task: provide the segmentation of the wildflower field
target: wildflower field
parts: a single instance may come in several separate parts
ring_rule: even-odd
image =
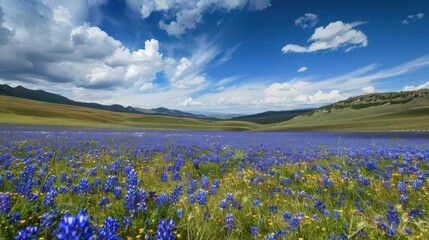
[[[429,239],[428,211],[429,207],[428,179],[429,175],[429,133],[276,133],[168,131],[133,131],[21,130],[0,130],[0,239],[389,239]]]

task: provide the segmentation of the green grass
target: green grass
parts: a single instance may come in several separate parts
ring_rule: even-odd
[[[49,103],[4,96],[0,96],[0,123],[25,124],[42,124],[60,126],[75,126],[91,128],[130,129],[179,129],[202,130],[245,131],[251,130],[264,131],[336,131],[340,130],[347,131],[377,131],[412,130],[429,130],[429,97],[422,97],[400,104],[385,104],[361,108],[348,107],[337,109],[322,108],[311,114],[300,115],[288,121],[267,125],[262,125],[255,123],[243,121],[216,121],[192,118],[161,116],[114,112],[74,106]]]
[[[190,118],[174,117],[114,112],[75,106],[66,105],[42,102],[6,96],[0,96],[0,123],[25,124],[41,124],[63,126],[79,126],[84,127],[107,128],[130,129],[182,129],[205,130],[239,131],[256,129],[259,125],[254,123],[239,121],[214,121]]]
[[[404,130],[429,130],[429,97],[420,98],[401,104],[386,104],[362,108],[354,109],[350,107],[339,109],[321,110],[317,111],[312,114],[298,116],[293,119],[288,121],[259,128],[258,130],[278,131],[291,130],[303,131],[308,130],[334,131],[338,130],[359,131],[381,131]]]

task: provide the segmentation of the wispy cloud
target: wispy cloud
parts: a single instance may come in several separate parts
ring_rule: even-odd
[[[209,1],[201,0],[179,1],[139,0],[125,0],[132,10],[139,10],[139,12],[144,19],[149,17],[154,12],[161,12],[166,13],[159,23],[159,27],[167,32],[169,35],[178,37],[186,33],[188,30],[195,29],[197,25],[202,23],[206,12],[211,12],[219,10],[229,11],[234,10],[240,10],[245,8],[251,11],[255,11],[262,10],[270,6],[270,0],[251,0],[229,1]],[[173,15],[175,17],[168,17]]]
[[[252,82],[245,81],[242,85],[237,85],[223,89],[223,91],[206,93],[192,100],[200,102],[198,109],[225,111],[229,109],[238,109],[258,111],[267,110],[295,109],[301,107],[314,107],[344,99],[355,95],[371,93],[376,91],[374,86],[369,84],[374,84],[378,81],[405,75],[422,68],[429,67],[429,55],[426,55],[410,61],[390,68],[384,69],[378,68],[376,64],[371,64],[339,76],[327,78],[295,78],[289,81],[279,81],[279,79],[269,82],[263,80]],[[429,83],[426,83],[419,86],[407,86],[406,89],[410,90],[427,87]]]
[[[296,26],[299,26],[303,28],[304,29],[308,28],[312,28],[319,22],[319,18],[318,15],[311,13],[307,13],[302,16],[294,20]]]
[[[296,71],[300,73],[302,72],[305,72],[308,68],[304,66],[300,68]]]
[[[365,23],[362,22],[345,23],[341,21],[332,22],[325,27],[321,27],[317,28],[313,34],[308,40],[308,42],[313,42],[308,46],[302,46],[294,44],[286,44],[282,49],[283,54],[290,53],[309,53],[316,52],[322,50],[336,50],[342,48],[347,52],[355,48],[360,47],[366,47],[368,44],[368,40],[366,35],[362,31],[354,29],[356,27]]]
[[[407,16],[407,18],[402,21],[402,24],[406,24],[405,25],[413,23],[420,19],[424,18],[425,16],[425,14],[423,13],[418,13],[416,14]]]

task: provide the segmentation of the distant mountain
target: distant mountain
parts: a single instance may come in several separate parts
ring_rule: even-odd
[[[60,95],[48,92],[41,90],[33,90],[25,88],[21,86],[18,86],[14,88],[8,85],[4,84],[0,84],[0,95],[10,96],[15,97],[23,98],[33,100],[53,103],[69,105],[85,107],[116,112],[140,113],[131,106],[125,107],[121,105],[116,104],[112,105],[105,105],[94,103],[90,103],[74,101]]]
[[[126,107],[118,104],[110,105],[105,105],[94,103],[90,103],[74,101],[63,96],[41,90],[33,90],[20,86],[15,87],[11,87],[6,84],[0,84],[0,95],[16,97],[39,101],[61,104],[76,106],[86,107],[95,109],[106,110],[116,112],[122,112],[143,114],[153,114],[171,116],[182,117],[203,118],[207,118],[203,115],[198,115],[184,112],[177,110],[172,110],[165,108],[144,109],[130,106]]]
[[[228,120],[239,117],[243,116],[247,116],[244,114],[228,114],[224,113],[226,114],[218,113],[214,113],[206,115],[207,117],[221,120]]]
[[[141,113],[147,114],[158,115],[174,116],[179,117],[184,117],[199,118],[203,118],[201,119],[207,118],[207,117],[203,115],[199,115],[181,111],[177,110],[174,110],[162,107],[158,108],[149,109],[145,109],[136,107],[134,109]]]
[[[299,115],[305,114],[313,111],[315,109],[302,109],[298,110],[278,111],[269,111],[261,113],[250,115],[241,116],[232,118],[231,120],[243,121],[247,121],[262,124],[269,124],[281,122],[289,120]]]
[[[374,131],[397,130],[429,130],[429,89],[422,89],[424,90],[381,93],[376,93],[354,97],[328,105],[302,115],[297,116],[290,120],[263,127],[261,130],[283,131],[286,130],[330,130]]]

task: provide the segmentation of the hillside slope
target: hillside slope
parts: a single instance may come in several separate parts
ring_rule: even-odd
[[[0,123],[23,124],[41,124],[61,126],[80,126],[89,127],[112,128],[149,129],[181,129],[214,130],[237,131],[255,129],[259,126],[253,123],[229,121],[214,121],[191,118],[151,115],[117,112],[87,108],[86,107],[74,106],[52,103],[43,102],[7,96],[0,96]]]
[[[300,115],[313,111],[315,109],[302,109],[298,110],[278,111],[269,111],[261,113],[250,115],[241,116],[232,118],[231,120],[245,121],[257,123],[262,124],[269,124],[286,121],[292,119],[297,116]]]
[[[395,130],[429,130],[429,90],[420,90],[416,91],[391,93],[379,93],[366,95],[355,97],[326,106],[304,115],[298,116],[291,120],[280,123],[274,124],[261,128],[261,130],[277,131],[286,130],[353,130],[372,131]]]

